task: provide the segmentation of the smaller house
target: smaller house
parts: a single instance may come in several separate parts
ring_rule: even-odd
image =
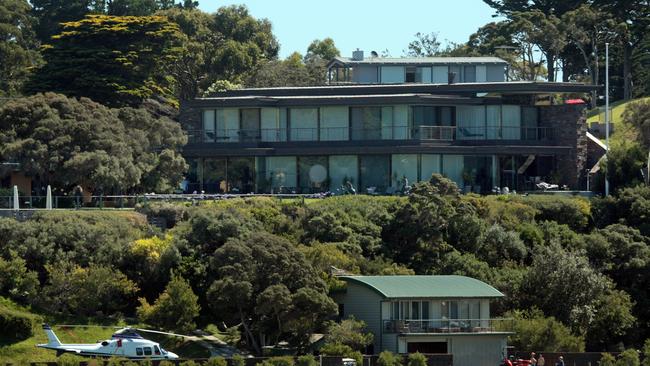
[[[346,292],[333,295],[339,306],[339,314],[343,319],[352,316],[365,322],[369,331],[374,334],[374,343],[368,353],[378,353],[385,350],[397,353],[409,353],[418,352],[432,354],[453,354],[454,366],[498,366],[506,353],[509,324],[505,319],[493,319],[490,315],[490,302],[505,296],[493,287],[481,281],[464,276],[446,275],[442,276],[432,275],[412,276],[342,276],[338,278],[347,282]]]

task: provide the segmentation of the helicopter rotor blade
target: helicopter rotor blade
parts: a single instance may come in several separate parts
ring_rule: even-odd
[[[135,329],[137,331],[150,333],[166,335],[184,338],[195,338],[192,336],[185,335],[174,333],[161,331],[145,329],[137,328],[132,328]]]

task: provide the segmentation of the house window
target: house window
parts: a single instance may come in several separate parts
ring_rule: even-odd
[[[476,82],[476,68],[475,64],[470,66],[464,66],[464,82]]]
[[[427,320],[425,319],[429,319],[429,302],[427,301],[423,301],[421,304],[421,318]]]
[[[405,80],[406,83],[412,83],[416,82],[416,71],[417,71],[416,67],[406,67],[406,71]]]
[[[420,302],[418,301],[415,301],[411,302],[411,319],[420,319]]]

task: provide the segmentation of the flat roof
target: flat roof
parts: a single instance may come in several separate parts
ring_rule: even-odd
[[[569,82],[508,81],[506,82],[491,82],[457,83],[452,84],[444,83],[437,84],[431,83],[384,84],[329,85],[304,87],[249,88],[232,90],[216,93],[214,96],[194,99],[201,100],[249,96],[264,97],[289,96],[337,96],[344,97],[352,95],[374,95],[381,94],[385,95],[400,94],[461,94],[468,95],[474,93],[487,93],[522,94],[574,92],[589,92],[602,88],[602,86],[590,84]]]
[[[345,65],[359,65],[364,64],[371,65],[428,65],[463,64],[500,64],[507,65],[507,62],[501,58],[489,56],[467,57],[403,57],[399,58],[385,57],[369,57],[365,56],[363,60],[355,60],[349,57],[338,56],[330,61],[329,65],[337,64],[337,63]]]
[[[470,277],[454,275],[394,275],[392,276],[341,276],[340,279],[359,284],[370,288],[378,293],[385,298],[494,298],[505,296],[500,291],[482,281]]]

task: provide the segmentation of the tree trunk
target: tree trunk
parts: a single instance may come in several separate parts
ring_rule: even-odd
[[[554,82],[555,80],[555,56],[550,54],[546,54],[547,62],[547,81],[550,82]]]
[[[251,342],[251,346],[256,355],[260,355],[262,354],[261,349],[255,337],[252,333],[245,320],[242,312],[240,308],[239,312],[241,324],[242,324],[246,333],[247,337],[250,341]]]
[[[624,97],[623,95],[624,100],[628,100],[632,98],[631,81],[631,61],[632,47],[628,41],[624,41],[624,47],[623,45],[624,51],[623,70],[624,76]]]

